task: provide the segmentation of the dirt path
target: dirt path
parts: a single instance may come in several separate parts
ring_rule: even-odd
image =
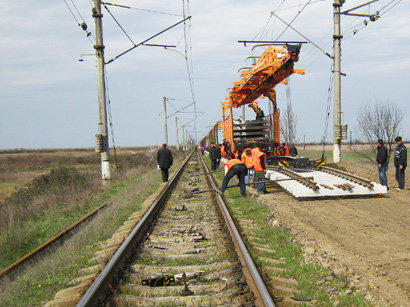
[[[360,290],[365,294],[366,298],[380,305],[393,305],[406,306],[410,305],[409,295],[410,283],[410,266],[409,262],[410,236],[409,226],[410,222],[410,191],[398,192],[393,189],[398,185],[389,175],[391,189],[386,197],[298,201],[281,190],[272,189],[270,194],[261,197],[274,214],[276,219],[292,233],[305,247],[306,259],[333,269],[336,275],[346,275],[352,284],[351,291]],[[371,170],[355,168],[355,173],[371,175]],[[409,178],[405,182],[409,187]]]

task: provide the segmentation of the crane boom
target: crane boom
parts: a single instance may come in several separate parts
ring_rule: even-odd
[[[259,109],[256,99],[267,97],[272,101],[273,107],[273,116],[274,120],[273,129],[274,141],[280,143],[279,124],[279,111],[277,107],[275,86],[280,83],[287,83],[286,79],[294,73],[305,74],[305,71],[301,69],[294,69],[294,63],[298,61],[301,45],[292,45],[286,44],[282,46],[269,46],[254,64],[251,69],[241,71],[242,79],[235,82],[226,99],[222,104],[223,126],[223,138],[229,141],[234,148],[232,107],[237,108],[247,104],[257,113]],[[229,109],[229,115],[225,114]]]

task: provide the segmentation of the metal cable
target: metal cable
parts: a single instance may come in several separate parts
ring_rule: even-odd
[[[306,6],[310,4],[312,0],[309,0],[298,12],[294,17],[286,26],[284,30],[277,36],[275,40],[278,40],[287,30],[291,25],[297,18],[306,7]]]
[[[78,20],[77,18],[70,7],[66,1],[67,0],[63,0],[69,11],[73,17],[76,22],[78,26],[82,26],[81,25]]]
[[[66,0],[63,0],[70,13],[79,27],[81,28],[81,25],[79,21],[72,10],[68,4]],[[94,42],[93,41],[89,36],[87,32],[87,36],[86,36],[88,40],[89,40],[92,45],[94,45]],[[82,19],[82,18],[81,14],[79,14],[81,19]],[[78,9],[76,9],[78,13]],[[85,22],[84,20],[83,18],[83,22]]]
[[[109,122],[110,131],[112,140],[112,144],[114,153],[114,161],[117,169],[119,169],[118,161],[117,156],[115,141],[114,133],[112,116],[111,105],[111,100],[110,96],[109,85],[108,74],[106,69],[104,66],[105,76],[106,89],[107,101],[107,110]]]
[[[195,141],[197,141],[197,133],[198,135],[197,126],[197,113],[195,95],[194,96],[193,79],[192,72],[190,68],[189,59],[188,61],[189,56],[188,49],[190,45],[188,43],[186,27],[186,23],[185,20],[183,24],[184,30],[184,54],[185,64],[188,76],[189,82],[190,91],[194,109],[194,115],[195,123],[194,121],[195,137],[196,135]],[[183,18],[185,19],[186,14],[185,11],[185,0],[182,0],[183,10]],[[189,11],[189,4],[187,7]],[[188,4],[190,2],[187,0]]]
[[[168,13],[166,12],[153,10],[140,8],[130,6],[115,4],[107,2],[101,2],[104,4],[117,7],[123,8],[130,9],[152,13],[167,15],[172,16],[182,17],[181,15],[172,13]]]
[[[74,2],[74,0],[70,0],[74,7],[80,17],[80,18],[84,23],[85,21],[85,20],[82,16],[79,10]]]
[[[332,61],[331,66],[329,80],[328,93],[326,110],[326,114],[324,131],[322,139],[322,156],[324,156],[325,146],[329,125],[329,120],[331,112],[331,103],[333,88],[333,76],[334,64]]]
[[[126,36],[132,43],[135,47],[136,44],[135,43],[130,36],[126,31],[121,25],[114,15],[111,12],[108,8],[104,2],[103,5],[104,7],[110,15],[118,26]]]

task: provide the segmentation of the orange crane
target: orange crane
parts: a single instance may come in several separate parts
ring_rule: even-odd
[[[280,143],[279,111],[277,107],[275,86],[280,83],[287,84],[286,78],[294,73],[305,74],[304,69],[294,69],[294,63],[298,61],[301,45],[292,45],[286,44],[282,46],[269,46],[249,70],[245,70],[241,72],[242,80],[235,82],[226,99],[222,104],[223,132],[223,139],[229,141],[234,151],[234,143],[233,122],[232,107],[237,108],[247,104],[258,114],[259,111],[257,99],[267,97],[272,101],[274,122],[273,133],[275,142]],[[225,113],[229,110],[229,114]]]

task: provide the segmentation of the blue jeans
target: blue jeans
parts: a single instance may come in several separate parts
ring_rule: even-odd
[[[246,176],[246,183],[249,184],[250,184],[250,177],[251,175],[254,176],[254,168],[252,167],[253,168],[248,168],[248,172]]]
[[[387,165],[380,165],[382,166],[378,169],[380,182],[381,185],[388,187],[386,172],[387,170]]]
[[[246,194],[245,179],[245,175],[247,171],[246,166],[242,164],[238,164],[240,165],[235,165],[231,167],[231,168],[225,176],[223,180],[222,186],[220,190],[223,192],[227,189],[228,184],[231,178],[235,176],[237,176],[239,182],[240,192],[242,196],[245,196]]]
[[[255,171],[254,180],[253,182],[255,183],[258,182],[257,185],[257,189],[258,193],[262,193],[266,192],[265,177],[265,175],[263,171]]]

